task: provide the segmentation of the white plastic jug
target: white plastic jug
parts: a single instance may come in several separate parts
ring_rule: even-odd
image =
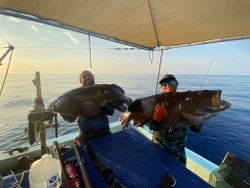
[[[56,184],[60,183],[61,167],[59,160],[56,159],[51,156],[53,155],[48,154],[44,154],[40,159],[34,162],[31,166],[29,173],[29,180],[30,188],[45,188],[49,187],[50,188],[54,188]]]

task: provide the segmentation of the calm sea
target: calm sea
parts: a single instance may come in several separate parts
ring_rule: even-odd
[[[201,132],[197,134],[190,131],[188,137],[187,147],[219,165],[227,151],[230,151],[246,160],[250,161],[250,98],[250,76],[208,75],[203,85],[202,89],[222,89],[222,98],[231,102],[232,108],[220,113],[205,124]],[[35,78],[34,74],[9,74],[0,100],[0,112],[1,116],[0,125],[0,150],[18,147],[28,145],[27,136],[23,129],[27,126],[27,115],[33,108],[33,100],[36,96],[35,87],[31,81]],[[154,90],[155,75],[96,75],[96,79],[97,83],[114,83],[120,85],[132,99],[152,95]],[[41,74],[42,92],[45,106],[49,105],[52,101],[65,92],[79,86],[79,81],[78,74]],[[204,75],[175,75],[179,81],[179,91],[192,90],[199,90],[204,77]],[[59,134],[62,135],[78,131],[76,123],[68,123],[64,121],[59,116]],[[116,121],[121,113],[117,112],[110,118],[110,121]],[[51,139],[54,135],[54,130],[48,130],[47,137]],[[3,76],[1,76],[1,81],[3,80]]]

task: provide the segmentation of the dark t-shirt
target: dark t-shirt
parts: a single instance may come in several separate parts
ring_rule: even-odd
[[[93,133],[103,131],[109,131],[109,122],[107,114],[108,115],[113,115],[114,111],[114,110],[111,106],[107,105],[101,109],[103,110],[98,114],[93,116],[87,117],[82,117],[78,118],[78,125],[81,131],[81,132],[86,133]]]

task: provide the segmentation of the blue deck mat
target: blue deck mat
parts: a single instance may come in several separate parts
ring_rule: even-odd
[[[161,178],[166,174],[170,174],[176,181],[176,185],[173,187],[180,188],[185,188],[189,187],[196,188],[202,188],[211,187],[211,186],[187,169],[176,159],[171,155],[139,133],[135,130],[131,128],[126,130],[92,140],[90,142],[97,156],[107,167],[112,169],[116,178],[124,185],[129,188],[147,188],[151,187],[159,188]],[[83,158],[91,180],[93,188],[102,188],[107,187],[106,182],[100,180],[100,171],[95,166],[82,146],[80,152]],[[14,179],[11,175],[3,178],[4,182],[4,187],[11,187],[14,183]],[[26,171],[22,188],[29,188],[28,179],[28,173]],[[71,149],[64,154],[64,159],[74,156],[74,150]],[[16,175],[19,179],[20,174]]]
[[[168,153],[157,145],[149,140],[141,134],[132,128],[124,131],[119,132],[103,137],[98,138],[90,141],[95,152],[98,158],[110,168],[114,171],[115,176],[121,183],[127,187],[139,188],[143,188],[152,187],[159,188],[161,178],[166,174],[170,174],[176,181],[175,188],[183,188],[190,187],[195,188],[212,187],[204,181],[187,169],[176,159],[172,155]]]

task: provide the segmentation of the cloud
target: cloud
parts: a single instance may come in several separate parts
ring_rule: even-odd
[[[203,61],[202,64],[205,65],[209,63],[207,61]]]
[[[26,38],[22,37],[23,36],[18,36],[17,39],[17,41],[22,42],[26,41]]]
[[[65,33],[74,44],[79,44],[80,42],[74,37],[73,36],[70,32],[65,32]]]
[[[48,41],[48,37],[45,37],[44,36],[40,37],[41,40]]]
[[[39,30],[36,26],[32,25],[31,24],[31,28],[35,31],[39,31]]]
[[[20,19],[14,17],[10,17],[9,16],[8,21],[13,22],[11,21],[15,22],[20,23]]]

